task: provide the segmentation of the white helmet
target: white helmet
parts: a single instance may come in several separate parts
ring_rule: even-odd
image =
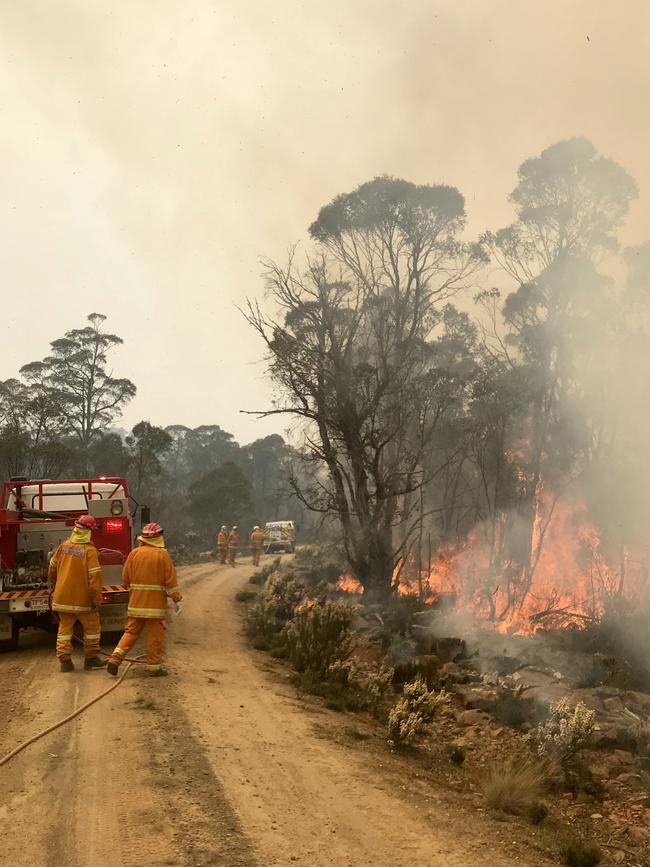
[[[232,528],[232,530],[237,530],[237,526],[235,524]]]
[[[259,530],[260,528],[257,524],[253,529],[255,530]]]
[[[227,530],[227,526],[226,525],[222,525],[221,528],[221,530]]]

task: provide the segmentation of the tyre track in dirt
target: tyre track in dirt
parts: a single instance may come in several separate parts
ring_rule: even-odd
[[[421,785],[408,796],[395,794],[395,776],[382,769],[374,757],[321,736],[323,729],[340,727],[341,716],[307,707],[297,699],[294,689],[268,670],[268,658],[251,650],[241,632],[241,607],[234,601],[235,592],[245,586],[252,569],[247,565],[234,568],[187,567],[180,576],[186,594],[184,613],[171,624],[173,655],[170,663],[177,673],[168,697],[184,710],[228,801],[253,844],[260,867],[287,867],[294,864],[312,867],[471,867],[488,863],[494,867],[544,863],[544,859],[504,850],[488,821],[477,815],[463,814],[457,803],[449,803],[434,791],[423,794]]]
[[[174,676],[163,680],[147,679],[136,666],[117,689],[83,714],[32,745],[0,770],[0,819],[3,823],[3,845],[0,851],[0,864],[57,867],[139,867],[143,865],[197,865],[218,864],[248,867],[256,862],[233,813],[228,807],[189,720],[171,696]],[[63,717],[111,683],[104,671],[81,672],[82,657],[76,653],[77,671],[61,676],[54,654],[54,638],[40,633],[26,633],[17,652],[0,656],[0,755]]]
[[[178,570],[185,601],[182,616],[170,618],[168,639],[169,679],[145,679],[142,670],[132,670],[118,688],[75,720],[30,747],[0,770],[0,820],[12,833],[4,835],[0,864],[57,867],[135,867],[139,865],[258,867],[468,867],[489,863],[493,867],[545,863],[502,848],[488,820],[459,810],[459,805],[409,779],[401,768],[389,768],[390,760],[333,740],[330,735],[346,718],[302,702],[265,656],[251,651],[241,632],[241,609],[233,597],[246,584],[252,568],[204,564]],[[109,678],[102,671],[59,675],[51,636],[26,635],[26,646],[0,659],[1,754],[68,713],[106,687]]]

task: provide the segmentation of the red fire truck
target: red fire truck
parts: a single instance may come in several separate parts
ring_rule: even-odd
[[[98,529],[93,535],[93,542],[98,549],[102,571],[103,589],[100,613],[103,634],[120,632],[124,624],[128,600],[128,592],[121,582],[122,565],[133,545],[133,515],[131,509],[127,481],[121,477],[101,477],[73,480],[31,480],[19,477],[3,483],[0,498],[0,650],[17,647],[20,629],[37,626],[51,631],[56,623],[50,609],[51,586],[47,576],[49,559],[59,543],[67,538],[76,518],[88,512],[97,519]]]

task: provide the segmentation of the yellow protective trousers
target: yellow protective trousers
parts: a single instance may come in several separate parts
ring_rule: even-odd
[[[56,655],[61,660],[70,659],[72,651],[72,642],[74,626],[77,620],[81,623],[83,630],[84,653],[87,658],[99,655],[101,630],[99,612],[95,611],[85,612],[57,612],[59,620],[56,648]]]
[[[252,551],[253,563],[254,566],[258,566],[260,562],[261,550],[263,550],[259,547],[253,547]]]
[[[145,671],[151,673],[162,668],[162,659],[166,626],[164,620],[158,619],[133,617],[129,616],[126,621],[124,634],[113,652],[110,661],[119,666],[128,652],[136,642],[143,629],[146,628],[146,654],[147,662]]]
[[[228,550],[227,546],[219,546],[218,550],[219,558],[219,562],[224,565],[227,561],[227,556]]]
[[[228,563],[234,564],[236,559],[237,551],[237,546],[229,546],[228,551]]]

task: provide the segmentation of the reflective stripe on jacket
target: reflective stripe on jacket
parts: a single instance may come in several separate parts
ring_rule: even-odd
[[[263,531],[259,530],[257,531],[252,531],[250,537],[250,543],[252,548],[261,548],[262,546],[264,535]]]
[[[168,596],[175,596],[180,599],[175,568],[168,552],[165,548],[159,548],[144,544],[129,554],[123,568],[123,583],[130,588],[130,592],[127,615],[133,617],[151,619],[163,619],[166,614]]]
[[[52,610],[73,613],[88,612],[100,606],[101,600],[102,586],[101,567],[99,563],[97,548],[89,542],[81,542],[70,539],[57,547],[50,561],[48,572],[48,579],[55,583],[52,601]]]
[[[228,536],[226,532],[220,531],[217,537],[217,541],[218,547],[222,548],[227,547],[228,541]]]

